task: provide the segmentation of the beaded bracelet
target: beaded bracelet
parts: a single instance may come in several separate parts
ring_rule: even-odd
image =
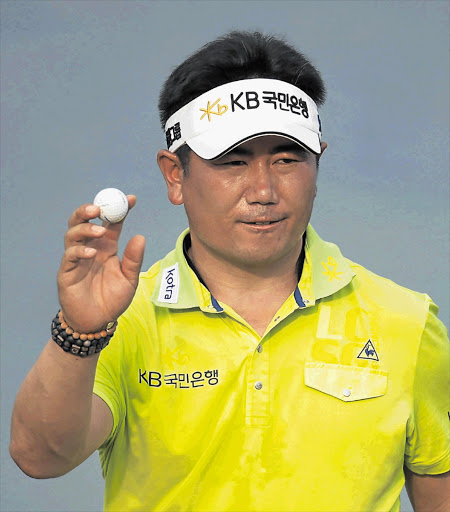
[[[113,336],[117,326],[117,321],[108,323],[105,330],[95,333],[78,333],[67,325],[60,309],[52,321],[51,330],[52,338],[64,351],[80,357],[85,357],[99,352],[108,345],[111,338]]]

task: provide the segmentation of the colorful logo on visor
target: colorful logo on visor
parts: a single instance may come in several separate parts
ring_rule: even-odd
[[[201,107],[200,111],[204,112],[200,119],[201,120],[207,116],[210,123],[211,119],[211,115],[215,115],[220,116],[226,113],[228,109],[228,106],[224,104],[225,105],[220,105],[221,98],[218,98],[211,106],[209,100],[206,109],[202,108]],[[212,110],[217,106],[217,110],[216,111]]]

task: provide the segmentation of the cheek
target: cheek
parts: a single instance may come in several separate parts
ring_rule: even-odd
[[[287,180],[284,184],[284,190],[287,195],[291,197],[292,200],[299,199],[303,202],[310,200],[314,200],[317,193],[317,188],[315,176],[305,175],[300,177],[297,176],[292,178],[292,180]]]
[[[235,193],[233,185],[230,183],[219,182],[210,179],[206,182],[198,182],[189,184],[183,192],[184,204],[187,216],[191,222],[195,222],[198,225],[215,225],[210,220],[219,218],[224,220],[232,210],[235,203]]]
[[[197,202],[201,202],[210,209],[215,212],[226,213],[237,203],[242,195],[240,189],[239,180],[227,179],[211,179],[194,188],[192,196]]]

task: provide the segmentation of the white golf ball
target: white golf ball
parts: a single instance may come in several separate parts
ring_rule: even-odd
[[[126,195],[118,189],[114,188],[107,188],[100,191],[96,196],[93,202],[93,204],[100,207],[100,219],[112,223],[117,223],[124,219],[128,211],[128,201]]]

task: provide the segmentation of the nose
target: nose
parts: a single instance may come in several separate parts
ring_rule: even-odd
[[[252,204],[256,203],[263,204],[277,203],[278,201],[277,177],[271,168],[270,163],[262,159],[251,162],[247,169],[246,198],[248,204]]]

